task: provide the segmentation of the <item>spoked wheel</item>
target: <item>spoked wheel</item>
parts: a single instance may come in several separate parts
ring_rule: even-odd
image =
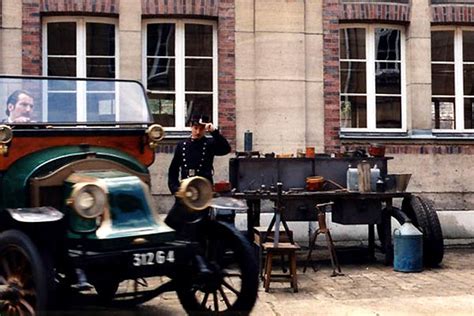
[[[35,315],[37,312],[46,308],[48,293],[48,283],[47,276],[50,275],[46,268],[37,248],[28,236],[19,231],[14,230],[10,230],[0,234],[0,315]]]
[[[206,273],[199,273],[188,280],[184,280],[184,284],[176,291],[182,305],[187,312],[205,312],[222,313],[237,312],[241,314],[248,314],[256,302],[258,287],[258,267],[255,254],[247,240],[232,226],[226,223],[212,221],[208,223],[205,231],[207,239],[204,243],[203,256],[196,260],[198,265],[201,259],[206,263],[210,271]]]
[[[431,202],[418,196],[411,196],[404,199],[402,203],[402,210],[423,233],[423,253],[424,263],[426,266],[433,267],[438,266],[442,261],[444,254],[444,245],[442,231],[438,217],[433,205]]]

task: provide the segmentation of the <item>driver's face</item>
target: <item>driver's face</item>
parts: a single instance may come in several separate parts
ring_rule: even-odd
[[[18,100],[16,104],[9,104],[8,106],[10,113],[10,117],[11,121],[16,122],[29,122],[31,119],[31,114],[33,107],[33,99],[29,96],[22,93],[18,95]]]

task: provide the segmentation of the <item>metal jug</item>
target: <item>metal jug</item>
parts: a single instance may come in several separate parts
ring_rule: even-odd
[[[423,270],[423,235],[408,219],[399,229],[395,229],[393,234],[394,240],[394,264],[393,266],[395,271],[404,272],[419,272]]]

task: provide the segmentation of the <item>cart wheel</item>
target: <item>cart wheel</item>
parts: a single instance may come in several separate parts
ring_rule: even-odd
[[[206,228],[206,239],[203,256],[212,272],[204,277],[195,276],[183,282],[177,291],[178,297],[184,309],[189,313],[200,312],[249,314],[255,303],[258,289],[258,264],[254,253],[249,242],[233,227],[226,223],[211,221]]]
[[[402,210],[423,233],[423,250],[424,264],[429,267],[436,267],[441,263],[444,255],[444,245],[442,232],[439,220],[437,214],[431,201],[429,201],[418,196],[405,197],[402,203]]]
[[[48,279],[52,274],[52,269],[48,268],[35,245],[28,236],[21,232],[16,230],[9,230],[0,234],[0,315],[34,315],[39,311],[44,310],[47,306],[48,295],[50,294],[49,280]]]

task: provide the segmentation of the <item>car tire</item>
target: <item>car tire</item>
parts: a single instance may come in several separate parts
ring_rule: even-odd
[[[419,228],[423,234],[423,257],[424,265],[428,267],[436,267],[441,263],[444,255],[444,245],[442,231],[438,216],[431,201],[429,201],[418,196],[413,196],[404,198],[402,205],[402,211],[408,216],[415,226]]]
[[[9,296],[9,298],[3,300],[3,304],[0,304],[0,315],[34,314],[44,310],[48,307],[48,299],[51,292],[51,284],[55,281],[50,279],[53,272],[50,264],[51,260],[44,261],[40,252],[36,246],[27,235],[20,231],[16,230],[9,230],[0,234],[0,289],[1,287],[0,297],[5,296]]]
[[[248,314],[255,304],[258,290],[258,266],[255,253],[247,239],[232,226],[227,223],[211,221],[205,230],[207,239],[206,246],[203,250],[204,258],[214,275],[223,275],[222,279],[216,282],[209,282],[215,284],[209,288],[209,283],[195,278],[191,282],[185,280],[177,290],[178,297],[184,309],[189,313],[231,313]],[[238,289],[233,287],[237,282],[240,278],[240,285]]]

